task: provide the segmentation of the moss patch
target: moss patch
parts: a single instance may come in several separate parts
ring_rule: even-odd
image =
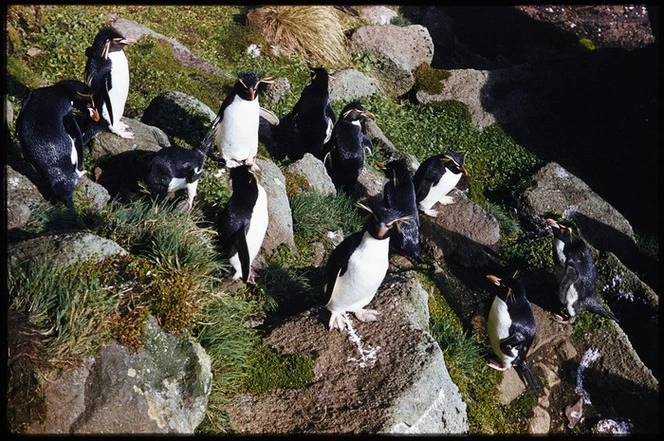
[[[251,360],[247,378],[244,384],[247,391],[254,393],[264,393],[279,388],[288,388],[295,389],[305,387],[313,381],[313,362],[310,358],[299,355],[281,355],[276,352],[265,345],[261,344],[255,347],[255,351]]]

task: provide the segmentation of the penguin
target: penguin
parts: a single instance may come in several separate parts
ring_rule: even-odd
[[[559,322],[573,323],[580,312],[587,310],[617,322],[617,318],[601,304],[596,291],[596,268],[588,246],[576,225],[571,220],[556,220],[552,218],[545,218],[546,222],[551,228],[553,234],[552,241],[553,256],[556,278],[559,285],[558,290],[559,299],[564,309],[563,314],[568,315],[566,319],[554,313],[554,319]]]
[[[254,284],[254,275],[251,266],[261,247],[267,230],[268,222],[268,204],[265,189],[258,182],[250,165],[246,164],[229,169],[232,186],[232,194],[216,223],[220,248],[229,256],[231,266],[235,269],[233,280],[241,278],[246,283]]]
[[[206,159],[213,132],[209,131],[201,143],[193,149],[188,149],[175,145],[171,147],[161,149],[155,153],[148,164],[146,175],[144,181],[148,190],[153,197],[162,197],[169,193],[184,189],[187,189],[187,199],[181,203],[180,207],[182,211],[186,212],[191,210],[196,193],[199,180],[203,172],[205,159]]]
[[[283,127],[294,132],[291,139],[292,145],[288,146],[290,160],[295,161],[302,158],[305,153],[310,153],[319,159],[323,159],[323,147],[330,139],[337,118],[330,102],[328,86],[329,80],[329,75],[326,69],[321,67],[310,68],[311,82],[302,90],[299,100],[295,105],[288,120],[290,124]]]
[[[383,202],[386,207],[397,209],[404,216],[408,216],[410,220],[400,223],[393,235],[390,244],[391,251],[408,257],[421,264],[425,262],[420,255],[419,234],[419,217],[413,181],[410,171],[404,160],[392,160],[386,164],[378,163],[379,168],[383,170],[388,180],[384,185],[383,194]]]
[[[428,158],[418,167],[413,178],[416,194],[416,198],[419,210],[432,217],[438,216],[438,212],[431,207],[437,202],[446,205],[454,203],[454,199],[447,195],[457,184],[463,175],[468,175],[464,166],[465,154],[456,152],[448,152],[450,153],[439,154]]]
[[[216,150],[221,154],[227,168],[233,168],[241,165],[248,164],[257,170],[254,160],[258,150],[259,123],[261,111],[258,98],[260,82],[268,82],[268,80],[262,81],[255,72],[241,72],[232,90],[223,101],[219,111],[211,124],[211,129],[215,133],[213,141]]]
[[[532,307],[527,298],[525,289],[517,275],[501,278],[490,274],[486,276],[488,280],[499,288],[496,293],[489,312],[487,327],[491,346],[497,359],[491,359],[488,364],[492,368],[500,371],[504,371],[513,367],[516,369],[526,385],[539,391],[539,383],[531,370],[526,357],[536,335],[536,323]]]
[[[125,46],[134,44],[137,40],[130,38],[126,38],[113,27],[103,27],[96,35],[91,46],[85,49],[87,59],[84,71],[85,82],[91,87],[100,104],[102,115],[109,131],[121,137],[130,139],[135,136],[129,129],[127,125],[120,120],[123,115],[129,89],[129,71],[128,62],[123,50]]]
[[[374,118],[374,114],[367,110],[357,101],[353,101],[343,108],[339,119],[334,126],[331,137],[325,148],[326,153],[323,159],[328,174],[336,187],[348,194],[352,193],[358,178],[364,166],[366,144],[368,139],[362,130],[362,122]]]
[[[83,82],[76,80],[62,80],[53,85],[32,90],[23,101],[16,125],[18,137],[25,158],[45,180],[56,199],[64,203],[74,215],[73,193],[79,178],[87,172],[82,169],[84,143],[80,128],[74,115],[73,109],[77,109],[95,122],[100,121],[100,113],[95,104],[91,89]]]
[[[387,272],[389,264],[389,248],[390,236],[397,223],[407,220],[397,211],[377,204],[373,209],[358,202],[359,207],[370,213],[362,230],[351,234],[332,250],[327,261],[324,291],[324,299],[327,308],[331,313],[329,328],[343,331],[349,323],[346,313],[351,311],[359,321],[376,321],[379,313],[373,309],[364,309],[373,299]]]

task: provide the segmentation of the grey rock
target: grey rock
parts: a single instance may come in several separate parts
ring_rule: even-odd
[[[272,80],[272,83],[267,85],[265,89],[261,94],[262,102],[273,105],[279,103],[284,97],[288,96],[291,92],[291,86],[290,82],[287,78],[283,77],[279,77]]]
[[[366,20],[375,25],[381,25],[390,24],[391,20],[399,14],[396,11],[386,6],[364,6],[359,10],[359,15],[361,19]]]
[[[47,235],[8,245],[8,255],[11,260],[22,261],[35,258],[53,261],[63,265],[68,265],[83,260],[93,259],[100,260],[106,257],[116,255],[126,255],[127,251],[111,240],[100,237],[93,234],[81,232],[63,234]]]
[[[368,52],[373,58],[371,76],[375,78],[382,93],[390,97],[398,97],[411,90],[415,82],[414,71],[423,63],[430,64],[433,58],[434,46],[427,29],[420,25],[413,25],[402,27],[391,25],[365,26],[356,29],[350,37],[350,45],[351,51],[361,54]]]
[[[257,157],[256,162],[260,169],[259,176],[259,181],[266,190],[268,201],[268,210],[269,222],[262,248],[262,253],[263,257],[270,256],[280,244],[285,244],[293,250],[297,250],[294,240],[292,214],[286,190],[286,183],[284,175],[277,165],[270,160]]]
[[[90,208],[95,211],[100,211],[107,205],[111,198],[111,197],[107,189],[98,183],[90,180],[86,174],[79,179],[76,189],[76,195],[82,199],[88,206]]]
[[[160,128],[167,135],[171,137],[176,136],[195,148],[205,136],[210,127],[210,122],[215,118],[216,114],[211,108],[194,97],[181,92],[169,91],[153,98],[144,112],[141,121],[145,124]]]
[[[27,223],[31,213],[31,209],[39,205],[48,203],[35,185],[25,176],[17,172],[10,165],[5,165],[7,200],[6,208],[7,226],[8,230],[24,227]]]
[[[86,359],[79,367],[59,374],[58,378],[46,388],[47,417],[44,422],[35,424],[29,429],[28,433],[93,434],[155,434],[159,433],[192,434],[204,417],[212,381],[210,359],[200,345],[184,337],[178,337],[163,333],[152,316],[146,325],[143,349],[133,354],[113,340],[99,351],[94,359]]]
[[[225,408],[237,433],[332,433],[336,434],[397,433],[419,433],[462,434],[468,431],[466,404],[461,400],[457,386],[450,379],[440,349],[428,332],[427,294],[414,276],[409,274],[396,275],[388,274],[371,304],[380,314],[377,322],[363,323],[352,318],[355,338],[348,333],[330,332],[326,329],[326,315],[319,311],[310,310],[300,314],[270,330],[265,337],[265,343],[281,354],[299,354],[312,358],[314,381],[304,388],[253,395],[246,394],[236,397]],[[256,424],[255,413],[261,414],[265,424]]]
[[[324,163],[310,153],[306,153],[301,159],[285,167],[284,174],[287,180],[289,176],[298,176],[306,180],[308,184],[308,188],[327,196],[327,195],[336,196],[337,192],[335,187],[325,168]]]
[[[329,95],[332,102],[340,101],[345,104],[355,100],[361,101],[362,99],[373,95],[380,92],[375,82],[360,71],[353,69],[345,69],[334,73],[329,80]]]
[[[145,124],[137,120],[124,117],[120,120],[128,125],[130,129],[135,135],[133,139],[129,139],[123,138],[110,132],[102,132],[97,134],[88,144],[92,158],[97,161],[126,152],[139,151],[155,152],[159,150],[163,147],[169,147],[171,144],[167,135],[159,128]]]

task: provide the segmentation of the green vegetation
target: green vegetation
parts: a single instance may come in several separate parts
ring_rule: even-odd
[[[342,229],[347,235],[362,228],[362,219],[352,199],[343,193],[339,193],[335,196],[325,196],[315,191],[305,191],[295,195],[290,198],[291,209],[293,217],[293,224],[294,234],[306,241],[310,242],[323,240],[327,232]]]
[[[253,353],[250,362],[249,373],[246,378],[245,385],[246,390],[255,393],[263,393],[268,392],[277,388],[301,388],[312,382],[313,378],[313,363],[311,359],[307,357],[299,355],[287,355],[283,356],[263,344],[259,344]]]
[[[415,89],[424,91],[431,94],[440,94],[443,90],[443,81],[451,76],[448,71],[432,68],[429,64],[423,63],[415,70]]]

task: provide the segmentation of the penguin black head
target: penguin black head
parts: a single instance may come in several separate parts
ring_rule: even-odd
[[[249,101],[253,101],[258,95],[258,89],[261,81],[258,75],[254,72],[243,72],[238,75],[238,79],[234,86],[234,92],[240,97],[245,100]]]
[[[514,302],[518,299],[522,299],[526,297],[524,288],[521,282],[518,278],[518,271],[512,276],[501,278],[491,274],[486,275],[486,278],[495,285],[501,288],[498,292],[498,296],[507,303],[508,302]]]
[[[232,184],[234,194],[235,193],[242,190],[247,188],[249,185],[253,185],[256,181],[256,177],[251,169],[251,165],[241,165],[241,166],[230,168],[230,177]]]
[[[399,223],[410,219],[410,216],[402,216],[400,212],[397,210],[376,204],[372,208],[359,202],[355,204],[363,210],[369,213],[365,221],[365,227],[368,233],[375,239],[381,240],[389,238],[394,228],[398,228]]]
[[[465,158],[465,154],[460,152],[450,152],[445,154],[441,155],[440,159],[445,166],[455,174],[461,173],[464,175],[468,175],[467,171],[464,166]]]
[[[351,122],[358,121],[363,121],[374,118],[374,114],[370,112],[365,108],[357,101],[352,101],[354,102],[349,103],[342,109],[341,114],[341,119]]]
[[[313,67],[315,68],[310,68],[311,82],[314,82],[324,84],[327,88],[327,84],[330,76],[326,69],[322,67]]]
[[[577,226],[571,220],[556,220],[552,218],[546,218],[545,221],[551,227],[554,237],[566,244],[572,244],[577,243],[583,239]]]
[[[387,178],[394,183],[395,186],[398,186],[400,182],[405,182],[410,176],[410,171],[405,161],[401,159],[396,159],[398,160],[393,160],[385,164],[381,163],[377,163],[377,166],[382,169]]]
[[[62,80],[56,84],[57,86],[67,91],[68,94],[71,98],[73,107],[85,114],[87,114],[93,121],[98,122],[100,119],[100,114],[97,108],[92,91],[88,85],[77,80]]]
[[[103,27],[96,35],[91,46],[86,49],[85,53],[88,58],[94,58],[92,57],[107,59],[110,52],[121,51],[127,45],[136,43],[136,39],[126,38],[113,27]]]

